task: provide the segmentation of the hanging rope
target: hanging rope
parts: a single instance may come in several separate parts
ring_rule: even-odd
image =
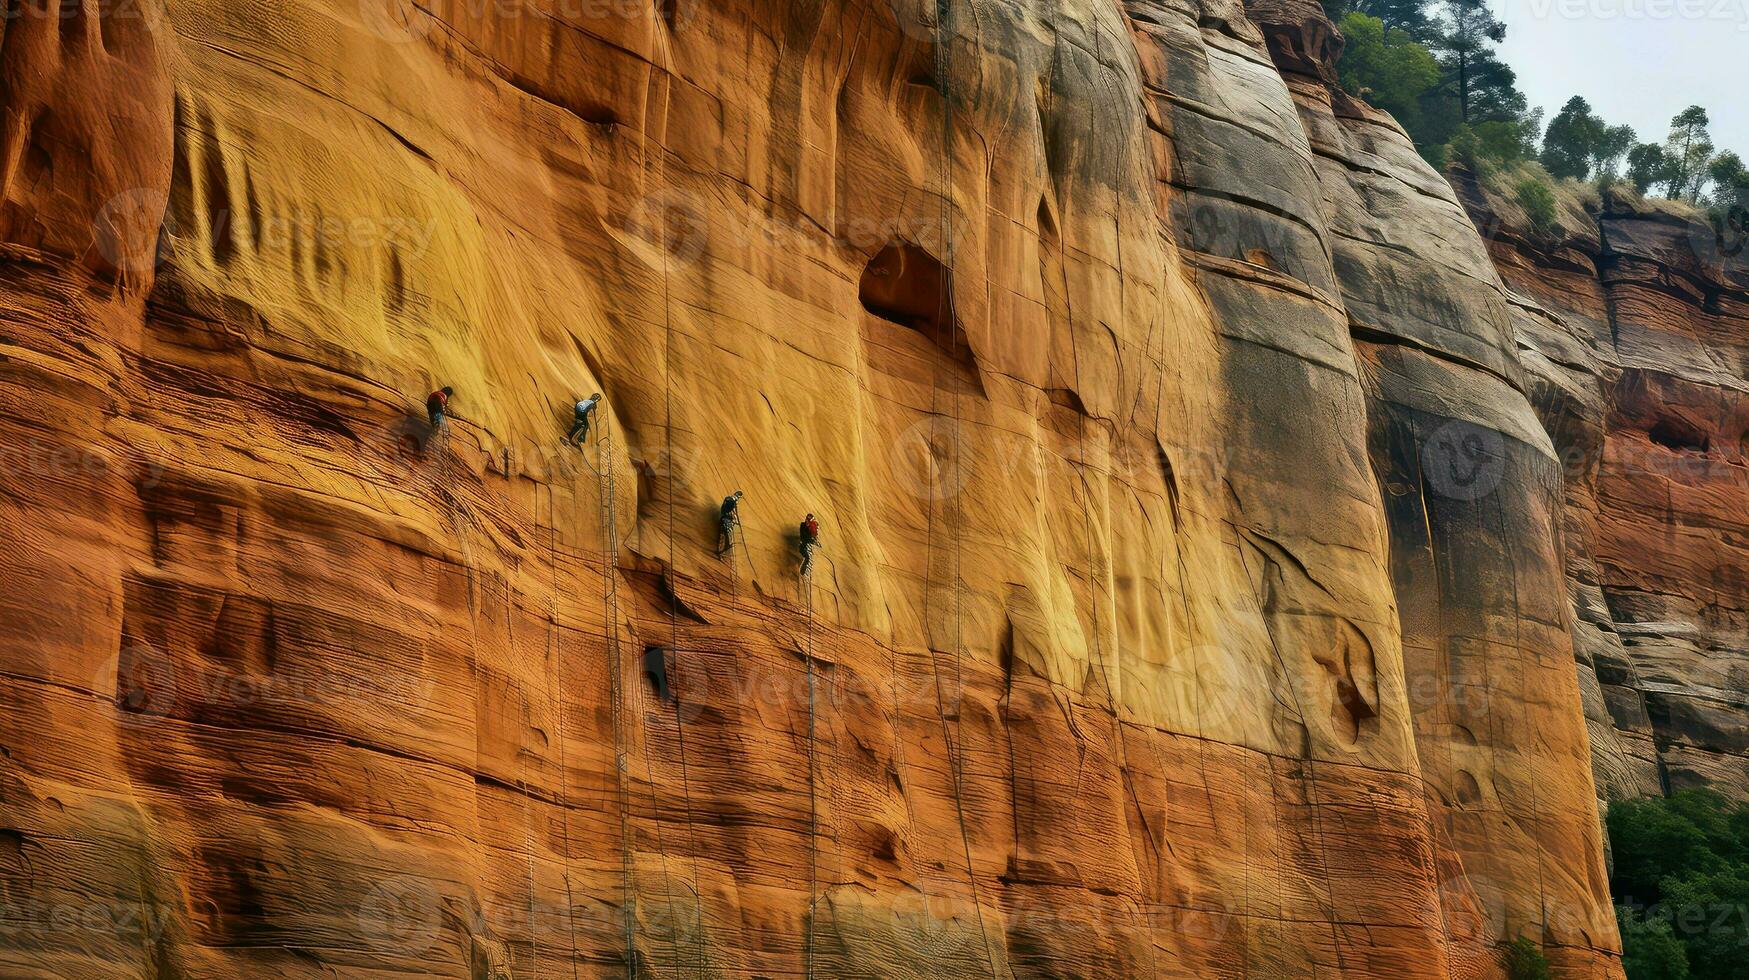
[[[815,781],[817,745],[813,637],[813,611],[811,583],[803,579],[803,594],[806,617],[805,661],[807,678],[808,710],[808,778],[810,819],[809,842],[809,899],[805,915],[804,964],[804,976],[810,980],[814,977],[814,922],[818,888],[817,850],[818,832],[818,807]]]
[[[949,24],[950,0],[936,0],[936,74],[942,95],[942,150],[940,180],[941,212],[944,236],[944,261],[946,286],[938,312],[945,314],[950,325],[950,349],[957,349],[960,340],[957,310],[951,282],[955,265],[953,219],[953,116],[952,71]],[[946,716],[939,669],[935,663],[933,645],[928,643],[936,690],[937,710],[947,755],[965,862],[980,936],[991,977],[997,975],[982,908],[963,803],[963,763]],[[959,402],[959,384],[955,382],[952,397],[953,458],[952,529],[954,543],[950,561],[953,595],[955,673],[958,696],[964,696],[961,580],[961,527],[963,523],[963,506],[959,493],[963,452]],[[931,373],[933,416],[940,382],[938,368]],[[927,636],[928,607],[928,578],[926,573],[924,610]],[[931,540],[933,536],[933,504],[930,509]],[[926,565],[932,564],[932,542]]]
[[[548,614],[549,624],[549,663],[553,663],[557,676],[556,695],[557,707],[556,724],[560,753],[560,768],[557,798],[562,820],[562,864],[566,901],[566,916],[569,935],[571,972],[574,980],[577,975],[577,953],[574,897],[571,885],[569,818],[570,807],[568,781],[569,775],[567,741],[565,733],[564,666],[562,647],[558,639],[557,599],[559,588],[559,561],[553,485],[548,481],[549,548],[551,583]]]
[[[540,962],[537,933],[536,866],[534,852],[532,802],[524,750],[520,747],[517,754],[517,780],[523,796],[523,808],[525,839],[525,853],[528,864],[528,890],[529,946],[534,963],[534,970],[538,974]],[[524,693],[521,697],[526,725],[532,722],[532,704]],[[507,640],[511,639],[509,626],[511,614],[510,590],[506,589],[506,602]],[[549,522],[552,517],[549,497]],[[514,649],[514,641],[510,640],[510,649]],[[534,516],[538,519],[538,511]]]
[[[1321,804],[1317,794],[1314,759],[1308,755],[1303,761],[1309,774],[1300,778],[1313,814],[1314,832],[1319,840],[1319,857],[1326,886],[1331,881],[1327,851],[1327,838],[1323,829]],[[1309,724],[1290,670],[1276,640],[1273,629],[1265,620],[1264,625],[1275,658],[1285,680],[1293,703],[1293,707],[1302,725]],[[1341,938],[1333,898],[1320,904],[1328,918],[1333,946],[1337,955],[1339,969],[1345,970]],[[1261,617],[1267,614],[1245,555],[1246,539],[1241,535],[1240,541],[1235,545],[1255,603]]]
[[[629,760],[625,746],[624,669],[618,630],[617,599],[617,514],[611,419],[604,412],[598,466],[593,468],[598,478],[598,498],[604,542],[602,565],[603,571],[604,645],[610,677],[610,713],[614,744],[615,779],[619,802],[623,894],[621,908],[624,917],[625,958],[628,975],[635,980],[637,973],[636,942],[636,889],[634,847],[630,817]]]
[[[664,335],[664,402],[665,464],[668,472],[666,529],[669,584],[670,646],[675,662],[675,677],[671,685],[683,794],[695,908],[698,917],[694,970],[701,977],[704,972],[704,900],[698,877],[698,856],[691,800],[683,718],[681,712],[681,653],[678,642],[678,572],[674,537],[676,464],[673,449],[672,387],[673,341],[671,274],[667,244],[667,217],[664,213],[662,232],[662,268]],[[672,76],[664,88],[663,123],[665,128],[671,110]],[[659,163],[658,184],[666,185],[666,148],[659,145],[657,157]],[[676,951],[676,971],[681,966]]]

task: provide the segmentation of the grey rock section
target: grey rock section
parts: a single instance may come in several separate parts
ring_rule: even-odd
[[[1380,645],[1375,623],[1363,625],[1375,647],[1400,648],[1426,808],[1435,825],[1444,929],[1438,944],[1449,968],[1520,932],[1543,937],[1556,963],[1587,975],[1609,975],[1618,941],[1609,915],[1574,912],[1609,908],[1587,726],[1588,704],[1604,707],[1596,683],[1577,672],[1561,540],[1562,465],[1527,393],[1527,373],[1515,338],[1514,305],[1465,209],[1446,180],[1423,161],[1394,122],[1350,100],[1329,83],[1339,43],[1317,4],[1266,0],[1245,5],[1132,2],[1126,5],[1139,33],[1156,45],[1152,108],[1174,149],[1168,172],[1174,238],[1215,313],[1235,418],[1229,421],[1236,455],[1229,474],[1241,524],[1253,500],[1267,503],[1280,548],[1321,579],[1386,541],[1395,607],[1385,626],[1399,633]],[[1484,910],[1493,930],[1484,940],[1453,926],[1472,901]],[[1303,459],[1298,486],[1279,483],[1295,453]],[[1152,57],[1143,43],[1144,77]]]

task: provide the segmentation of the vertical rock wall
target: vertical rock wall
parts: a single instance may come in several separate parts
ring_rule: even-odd
[[[0,960],[9,976],[447,975],[1494,976],[1499,940],[1528,934],[1572,977],[1617,973],[1562,562],[1561,469],[1531,406],[1508,296],[1450,189],[1394,128],[1332,90],[1333,35],[1315,7],[1061,0],[1022,3],[204,2],[14,2],[0,41],[1,443],[10,454],[0,664],[0,885],[12,909]],[[582,452],[559,445],[571,401],[604,392],[596,441]],[[807,511],[822,519],[826,549],[810,581],[797,578],[793,527]],[[732,555],[715,557],[715,502],[736,487],[748,493]],[[429,433],[418,404],[438,384],[458,389],[447,431]]]
[[[1512,292],[1515,324],[1533,381],[1534,399],[1563,459],[1567,571],[1600,791],[1628,797],[1706,785],[1735,796],[1749,795],[1744,663],[1746,636],[1743,539],[1749,386],[1743,327],[1749,284],[1740,239],[1686,205],[1636,200],[1620,191],[1565,211],[1553,234],[1535,234],[1473,177],[1459,175],[1466,205],[1490,235],[1490,248]]]

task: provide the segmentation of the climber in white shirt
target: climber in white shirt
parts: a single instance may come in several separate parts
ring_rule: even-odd
[[[601,393],[595,393],[588,398],[578,402],[575,407],[575,419],[573,427],[567,437],[567,442],[577,445],[587,441],[593,413],[601,401]]]

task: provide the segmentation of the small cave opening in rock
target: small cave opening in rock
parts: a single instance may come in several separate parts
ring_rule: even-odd
[[[1664,419],[1655,424],[1648,432],[1649,439],[1656,444],[1674,451],[1683,452],[1706,453],[1709,448],[1709,441],[1706,435],[1693,425],[1677,419]]]
[[[939,350],[963,368],[974,367],[973,354],[958,323],[952,300],[952,275],[935,256],[917,245],[901,242],[887,245],[866,265],[859,287],[859,298],[865,309],[878,318],[906,327],[923,335]]]
[[[668,648],[660,645],[645,646],[642,661],[642,671],[652,690],[660,700],[667,701],[671,694],[669,686],[667,663],[668,657]]]

